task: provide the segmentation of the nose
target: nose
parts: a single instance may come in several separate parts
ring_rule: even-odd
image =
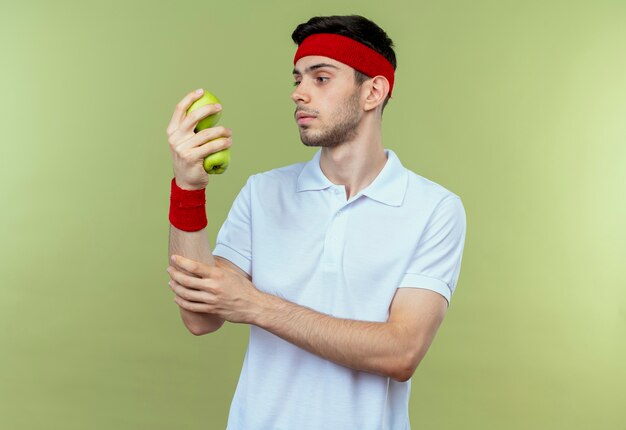
[[[298,85],[296,86],[291,95],[292,100],[297,104],[304,103],[308,103],[310,100],[310,96],[306,86],[305,79],[302,79]]]

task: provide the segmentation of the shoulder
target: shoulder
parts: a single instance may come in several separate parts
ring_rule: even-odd
[[[412,204],[431,207],[433,209],[443,202],[456,201],[462,205],[460,196],[444,186],[411,170],[406,169],[408,175],[407,186],[407,203]]]
[[[405,166],[398,154],[388,148],[389,158],[392,162],[391,165],[393,173],[388,174],[388,177],[393,177],[392,181],[394,187],[402,187],[404,190],[404,197],[402,203],[403,210],[408,210],[412,213],[425,214],[432,212],[441,202],[453,199],[460,201],[460,197],[455,193],[443,185],[425,177]]]

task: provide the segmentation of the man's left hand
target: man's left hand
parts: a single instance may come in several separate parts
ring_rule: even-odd
[[[175,254],[175,261],[170,260],[171,264],[167,269],[171,279],[169,283],[170,287],[175,294],[175,302],[182,308],[194,312],[214,314],[232,323],[252,323],[261,311],[261,304],[264,294],[260,291],[246,278],[234,272],[220,267],[207,265]]]

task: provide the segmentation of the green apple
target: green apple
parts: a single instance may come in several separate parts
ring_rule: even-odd
[[[230,149],[229,148],[213,153],[206,157],[203,162],[203,167],[208,174],[220,174],[224,172],[230,163]],[[219,99],[213,94],[205,90],[203,95],[191,105],[187,111],[187,115],[194,110],[208,104],[214,104],[221,103]],[[220,111],[199,121],[194,131],[196,132],[215,126],[221,117],[221,111]]]
[[[226,170],[230,163],[230,148],[226,148],[226,149],[213,153],[208,156],[204,159],[203,166],[205,170],[208,174],[222,174]]]
[[[210,104],[221,104],[220,100],[213,94],[205,90],[201,98],[192,103],[192,105],[187,109],[187,114],[203,106]],[[207,128],[213,127],[218,122],[221,117],[221,111],[204,118],[199,121],[194,131],[197,132]]]

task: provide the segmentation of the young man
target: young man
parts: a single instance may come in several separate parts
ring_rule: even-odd
[[[220,106],[209,106],[185,116],[184,112],[201,94],[190,93],[179,103],[167,130],[174,164],[170,216],[170,283],[186,327],[196,335],[212,333],[226,321],[250,324],[250,339],[239,382],[231,406],[228,424],[230,430],[310,429],[401,430],[410,428],[408,412],[410,378],[427,351],[445,315],[459,276],[466,229],[464,208],[458,195],[404,168],[393,150],[385,149],[381,140],[381,116],[393,88],[396,62],[391,40],[376,24],[360,16],[316,17],[298,26],[291,37],[299,45],[294,60],[294,115],[303,144],[320,148],[312,160],[252,175],[236,198],[211,253],[205,228],[204,190],[209,180],[201,165],[204,157],[231,145],[231,131],[219,126],[194,134],[195,125],[202,118],[218,111]]]

